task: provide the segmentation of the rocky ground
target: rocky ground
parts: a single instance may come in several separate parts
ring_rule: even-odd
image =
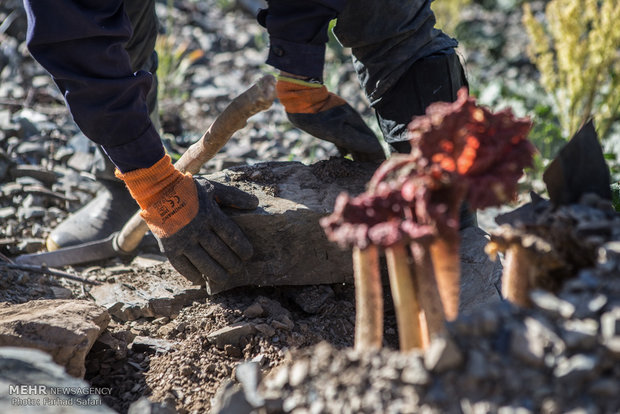
[[[20,323],[0,323],[1,334],[20,332],[19,326],[37,326],[40,314],[57,316],[46,319],[47,326],[70,326],[59,309],[64,300],[94,302],[107,309],[109,320],[87,306],[71,308],[85,317],[73,330],[88,336],[93,349],[82,357],[86,384],[112,390],[101,398],[113,411],[124,413],[142,396],[178,412],[248,412],[253,409],[269,412],[484,412],[513,409],[552,413],[578,409],[587,412],[616,412],[620,407],[615,390],[620,389],[618,368],[619,308],[617,249],[607,248],[609,259],[589,273],[583,273],[558,295],[539,293],[533,310],[524,311],[498,301],[451,325],[448,336],[436,342],[427,354],[400,355],[393,311],[388,297],[386,305],[385,351],[362,355],[351,352],[354,324],[354,292],[351,283],[300,287],[240,287],[211,297],[182,279],[165,261],[151,238],[146,238],[137,257],[123,257],[62,270],[87,282],[60,277],[42,269],[15,268],[0,260],[0,314],[15,314],[14,306],[48,298],[38,316],[24,312]],[[7,0],[0,7],[0,259],[42,250],[45,238],[54,226],[94,196],[100,186],[88,172],[95,150],[72,121],[55,86],[25,49],[25,16],[18,0]],[[170,85],[160,102],[162,125],[169,149],[180,152],[203,132],[229,101],[270,69],[264,65],[266,36],[241,2],[176,1],[173,8],[158,2],[158,11],[173,45],[186,43],[187,51],[204,50],[204,55],[188,68],[159,75]],[[272,161],[317,162],[338,154],[335,148],[290,127],[278,102],[271,109],[255,116],[202,171],[207,173],[238,165]],[[482,83],[495,76],[515,85],[532,76],[524,57],[524,37],[517,27],[518,13],[485,12],[477,5],[465,12],[472,26],[482,28],[463,49],[472,79]],[[372,125],[373,116],[361,94],[346,53],[330,48],[327,84],[356,107]],[[493,213],[480,215],[484,229],[493,227]],[[491,276],[497,268],[485,269],[491,289],[496,288]],[[492,88],[484,89],[489,103],[496,99]],[[509,27],[504,37],[495,38],[499,27]]]

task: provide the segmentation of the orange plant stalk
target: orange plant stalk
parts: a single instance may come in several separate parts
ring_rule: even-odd
[[[368,350],[381,348],[383,335],[383,300],[380,271],[379,266],[379,258],[378,247],[371,245],[363,249],[354,245],[352,254],[353,258],[354,275],[356,298],[356,310],[355,339],[354,346],[356,350]]]
[[[396,313],[398,328],[400,348],[401,351],[408,351],[417,348],[421,348],[423,343],[421,330],[419,326],[420,322],[419,316],[420,312],[420,307],[418,303],[417,288],[411,270],[406,249],[404,243],[398,243],[385,249],[387,263],[390,281],[390,285]]]

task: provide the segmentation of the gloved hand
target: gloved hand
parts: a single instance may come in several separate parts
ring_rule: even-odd
[[[385,159],[384,151],[376,137],[360,116],[344,99],[328,91],[322,83],[308,81],[288,76],[280,75],[276,84],[276,92],[279,99],[286,111],[288,118],[292,124],[318,138],[334,143],[344,155],[350,153],[356,161],[376,161]]]
[[[253,248],[239,227],[220,209],[219,205],[244,209],[252,209],[257,207],[259,199],[238,189],[187,174],[183,174],[172,165],[170,158],[167,154],[152,167],[132,171],[124,174],[117,171],[116,175],[125,182],[131,194],[141,207],[141,215],[153,233],[157,236],[164,251],[173,267],[193,283],[204,285],[206,280],[221,283],[242,269],[242,262],[252,256]]]

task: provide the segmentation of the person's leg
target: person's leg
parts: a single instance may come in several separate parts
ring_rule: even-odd
[[[456,53],[452,52],[447,54],[435,54],[415,62],[393,87],[384,94],[379,103],[374,106],[376,116],[384,137],[389,144],[393,152],[406,153],[411,152],[411,146],[407,138],[407,126],[414,116],[423,115],[430,104],[438,101],[451,102],[456,101],[458,89],[469,86],[463,68]],[[461,207],[460,224],[461,229],[477,225],[477,216],[465,202]]]
[[[407,135],[407,126],[414,116],[423,115],[428,105],[440,101],[454,101],[460,88],[468,85],[463,68],[455,51],[458,42],[435,28],[435,18],[430,6],[432,0],[386,0],[379,2],[372,0],[359,0],[347,4],[339,16],[334,32],[343,45],[352,49],[353,61],[360,82],[375,113],[384,137],[393,152],[407,153],[411,150]],[[464,206],[461,221],[462,228],[476,224],[475,216]]]
[[[119,230],[132,215],[138,210],[138,206],[130,195],[123,183],[114,176],[115,167],[100,147],[97,147],[91,172],[102,185],[101,189],[93,199],[57,226],[49,235],[47,241],[47,250],[52,250],[73,245],[101,239]],[[125,0],[125,10],[132,24],[133,33],[131,38],[125,47],[129,55],[133,69],[149,71],[155,75],[157,67],[157,56],[154,50],[159,25],[155,12],[155,0]],[[154,81],[147,97],[147,102],[153,123],[159,130],[159,120],[157,104],[157,77],[153,76]]]
[[[427,107],[432,103],[441,101],[452,102],[456,100],[458,89],[468,86],[463,68],[456,53],[451,49],[445,53],[435,54],[421,59],[416,62],[403,74],[395,85],[382,95],[381,99],[374,107],[379,125],[387,142],[398,152],[409,152],[410,148],[407,136],[407,126],[414,116],[424,115]]]

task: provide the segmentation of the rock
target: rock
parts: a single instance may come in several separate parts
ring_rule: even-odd
[[[425,369],[421,358],[415,357],[417,358],[410,358],[407,364],[404,368],[401,374],[401,378],[404,383],[415,385],[426,385],[430,380],[430,376],[427,370]]]
[[[301,360],[296,362],[291,366],[289,374],[289,383],[292,387],[296,387],[300,385],[304,381],[308,375],[309,371],[309,362],[305,360]]]
[[[271,162],[235,168],[211,175],[206,178],[238,187],[256,195],[260,201],[258,209],[251,211],[230,211],[231,215],[253,244],[255,252],[242,273],[228,279],[228,283],[220,285],[208,282],[207,289],[212,294],[238,286],[253,285],[261,286],[322,284],[352,282],[351,252],[341,250],[328,241],[319,223],[320,218],[332,212],[336,197],[344,190],[355,195],[361,193],[376,167],[373,163],[356,163],[343,159],[335,158],[308,166],[297,162]]]
[[[131,265],[136,266],[142,268],[149,268],[154,266],[159,265],[167,261],[166,257],[162,255],[144,253],[137,256],[132,260]]]
[[[253,407],[247,400],[244,392],[239,385],[234,384],[232,381],[228,380],[221,385],[213,399],[211,410],[212,413],[217,414],[247,414],[253,412]]]
[[[208,341],[215,344],[219,349],[224,349],[225,345],[231,345],[238,346],[241,338],[252,334],[256,331],[252,324],[240,322],[220,329],[211,333],[207,337]]]
[[[510,344],[511,353],[519,360],[533,367],[539,368],[544,366],[547,362],[545,358],[548,351],[552,354],[557,355],[562,353],[565,347],[564,343],[547,324],[537,319],[527,316],[524,320],[524,325],[518,325],[513,331]]]
[[[601,317],[601,332],[603,337],[607,339],[611,339],[615,337],[620,337],[620,307],[617,307],[612,310],[603,314]]]
[[[147,397],[143,397],[131,404],[126,414],[176,414],[177,410],[173,407],[169,407],[167,404],[163,404],[156,402],[150,401]]]
[[[264,324],[259,324],[255,325],[256,330],[266,337],[267,338],[271,338],[276,332],[274,328],[267,324],[263,323]]]
[[[321,308],[327,301],[335,296],[334,291],[331,286],[325,285],[320,285],[318,286],[305,286],[295,290],[292,294],[292,300],[305,312],[311,314],[315,314],[319,312]]]
[[[17,213],[19,220],[29,220],[44,217],[46,212],[46,208],[35,206],[31,207],[18,207]]]
[[[241,385],[245,395],[246,400],[254,407],[260,407],[264,404],[264,400],[257,390],[262,377],[260,364],[256,362],[245,362],[237,365],[235,372],[235,376]]]
[[[20,252],[29,253],[34,253],[42,249],[45,244],[45,239],[29,238],[25,238],[18,243],[17,248]]]
[[[480,307],[485,304],[490,303],[499,302],[501,298],[498,288],[500,285],[502,270],[503,268],[499,260],[495,262],[491,261],[484,249],[488,241],[488,234],[478,227],[468,227],[460,232],[461,237],[460,248],[461,270],[461,289],[459,299],[459,312],[467,312]]]
[[[259,317],[264,314],[264,310],[262,307],[259,303],[255,303],[250,306],[244,311],[244,316],[247,318],[251,319]]]
[[[577,354],[569,358],[564,359],[558,364],[554,370],[554,376],[563,382],[572,386],[583,383],[588,380],[597,376],[598,374],[599,358],[594,355]]]
[[[176,343],[162,339],[153,338],[145,336],[136,336],[133,341],[130,348],[136,352],[159,353],[166,353],[173,349]]]
[[[43,183],[48,186],[52,186],[56,182],[58,178],[55,172],[52,171],[41,166],[27,165],[17,165],[10,169],[12,178],[25,177],[31,177]]]
[[[62,366],[55,364],[50,355],[39,350],[13,347],[0,347],[0,412],[13,414],[40,413],[86,414],[90,413],[109,414],[115,414],[113,410],[104,405],[100,397],[90,385],[82,380],[68,375]],[[110,389],[100,389],[101,394],[108,394]]]
[[[538,289],[530,292],[530,298],[536,307],[546,312],[555,318],[559,317],[568,318],[572,317],[576,309],[574,305],[569,302],[562,299],[550,292]]]
[[[96,305],[91,302],[75,300],[35,300],[23,304],[0,307],[0,346],[14,346],[39,349],[50,354],[55,362],[65,367],[69,374],[81,378],[85,372],[84,364],[86,355],[101,332],[106,328],[110,318],[105,308]]]
[[[582,320],[569,320],[565,321],[562,327],[563,331],[562,337],[568,348],[575,349],[575,348],[582,349],[590,349],[595,346],[597,339],[599,325],[597,321],[592,319],[586,319]]]
[[[14,207],[10,206],[8,207],[4,207],[0,208],[0,218],[1,220],[5,220],[10,218],[15,217],[17,211]]]
[[[205,291],[193,285],[183,277],[175,273],[169,272],[156,272],[163,267],[168,268],[169,263],[151,267],[154,271],[142,274],[140,284],[132,281],[131,275],[121,275],[119,280],[111,284],[104,284],[93,287],[89,292],[98,305],[106,307],[111,315],[123,321],[135,320],[142,317],[170,317],[176,314],[185,306],[206,296]]]
[[[288,331],[292,330],[294,327],[294,322],[286,315],[281,315],[279,318],[272,321],[271,325],[273,328]]]
[[[435,337],[424,354],[424,364],[427,370],[434,372],[439,373],[458,367],[463,363],[463,356],[460,350],[452,338],[447,335]]]

